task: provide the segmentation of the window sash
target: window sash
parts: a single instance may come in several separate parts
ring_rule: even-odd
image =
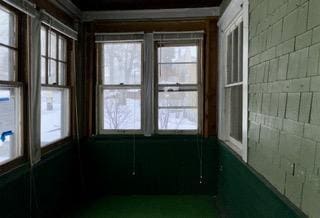
[[[201,52],[202,52],[201,45],[201,40],[184,40],[177,42],[179,41],[166,42],[162,41],[160,42],[156,42],[156,47],[155,54],[156,52],[155,65],[155,75],[156,79],[155,98],[154,113],[155,117],[155,121],[154,123],[155,127],[155,131],[159,134],[196,134],[201,132],[201,122],[202,124],[201,115],[201,91],[201,62],[202,57]],[[162,109],[197,109],[197,129],[192,130],[188,129],[161,129],[159,126],[159,122],[160,116],[158,111]],[[189,84],[187,83],[179,83],[174,84],[170,83],[159,83],[159,67],[165,64],[173,65],[188,64],[197,64],[197,70],[196,74],[197,82]],[[166,91],[171,92],[181,92],[190,91],[197,92],[198,99],[198,103],[196,107],[190,106],[159,106],[159,93]],[[160,51],[159,49],[163,48],[185,47],[197,46],[197,57],[196,61],[188,61],[166,62],[162,61],[158,55]]]
[[[70,87],[51,85],[41,85],[41,92],[46,91],[59,91],[64,95],[68,95],[66,96],[62,96],[61,99],[61,132],[63,136],[52,141],[46,142],[48,143],[43,143],[42,138],[41,141],[41,147],[43,148],[55,143],[61,141],[70,137],[71,135],[71,100],[70,96],[71,94],[71,89]],[[43,130],[43,127],[41,127],[41,130]]]
[[[63,86],[68,83],[68,77],[67,73],[68,69],[67,52],[67,38],[60,33],[56,31],[45,25],[41,25],[41,30],[45,29],[45,35],[44,33],[45,41],[45,54],[41,54],[41,59],[42,57],[45,61],[45,69],[44,67],[45,72],[44,73],[45,82],[44,84],[42,80],[42,85],[48,85]],[[50,83],[49,79],[49,76],[51,67],[50,62],[55,62],[55,82]],[[52,50],[51,43],[51,34],[55,34],[55,57],[51,57],[51,48]],[[60,69],[60,64],[61,64],[65,65],[64,72],[64,80],[61,80],[60,75],[61,74]],[[65,60],[64,60],[60,58],[61,54],[65,57]],[[63,42],[63,46],[60,47],[60,42]],[[63,51],[60,50],[60,48],[63,48]]]

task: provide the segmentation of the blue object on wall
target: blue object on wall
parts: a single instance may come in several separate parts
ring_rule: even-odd
[[[2,133],[0,137],[0,139],[3,143],[5,141],[7,136],[9,136],[13,135],[13,131],[6,131]]]

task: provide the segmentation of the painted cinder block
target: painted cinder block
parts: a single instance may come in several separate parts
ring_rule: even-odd
[[[296,165],[296,169],[294,175],[289,173],[287,173],[286,177],[285,194],[297,207],[301,207],[302,200],[301,195],[303,187],[303,185],[305,181],[305,174],[303,169],[299,169]]]
[[[295,42],[295,38],[288,40],[277,46],[277,56],[281,56],[287,54],[288,54],[294,51]]]
[[[287,93],[281,93],[279,96],[279,101],[278,116],[282,118],[284,118],[286,113],[287,97]]]
[[[306,123],[304,129],[304,137],[309,139],[314,140],[318,142],[320,142],[320,126],[309,124]]]
[[[308,29],[310,29],[318,25],[320,25],[320,18],[319,20],[320,14],[320,1],[318,0],[310,0],[310,4],[308,17]]]
[[[289,65],[287,77],[288,79],[301,78],[306,76],[308,67],[308,62],[309,48],[305,48],[290,54],[289,59]]]
[[[293,163],[297,162],[299,159],[300,154],[301,150],[301,142],[302,138],[297,136],[293,135],[283,132],[281,132],[280,135],[280,139],[279,150],[280,154],[287,158],[289,160]]]
[[[308,2],[303,5],[297,8],[285,17],[284,20],[283,29],[282,40],[285,41],[300,34],[305,32],[307,28],[307,22]]]
[[[285,91],[290,92],[306,92],[310,91],[310,78],[300,78],[302,79],[297,79],[289,80],[288,89]]]
[[[303,198],[302,204],[302,208],[310,217],[311,218],[318,218],[320,213],[320,208],[318,203],[320,202],[320,176],[318,175],[312,175],[307,177],[307,181],[304,185],[302,200]]]
[[[301,149],[300,158],[299,162],[301,166],[305,168],[308,172],[313,173],[315,168],[316,150],[316,142],[311,140],[305,139],[304,138],[301,142]]]
[[[312,124],[316,124],[320,126],[320,92],[318,92],[313,94],[312,106],[310,122]]]
[[[296,37],[296,42],[295,49],[298,50],[305,48],[311,45],[312,41],[312,30],[309,31],[300,35]]]
[[[287,77],[288,66],[289,60],[289,55],[284,55],[279,58],[279,67],[278,76],[278,80],[285,80]]]
[[[265,114],[269,114],[270,109],[271,95],[272,94],[263,94],[262,107],[262,113]]]
[[[299,122],[288,119],[284,119],[283,122],[283,130],[288,133],[291,134],[298,136],[301,136],[302,138],[304,129],[304,124]]]
[[[299,115],[299,121],[302,122],[309,123],[310,121],[311,106],[312,102],[312,94],[314,94],[310,92],[308,93],[302,93],[301,96],[300,108]]]
[[[271,95],[271,99],[270,110],[269,114],[273,116],[277,116],[278,112],[279,100],[279,95],[278,93],[274,93],[272,94]]]
[[[320,42],[320,26],[317,27],[313,29],[312,38],[312,44],[315,44]]]
[[[289,93],[288,95],[286,111],[286,118],[297,121],[298,119],[299,112],[300,100],[300,93]]]
[[[311,86],[310,90],[314,92],[320,92],[320,76],[315,76],[317,77],[311,77]]]
[[[317,75],[319,74],[320,56],[320,44],[316,44],[312,46],[311,46],[309,50],[308,67],[308,75],[311,76]]]

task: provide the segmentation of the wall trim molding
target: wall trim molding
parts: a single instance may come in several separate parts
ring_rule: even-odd
[[[220,16],[220,7],[203,7],[201,8],[192,8],[170,9],[160,9],[138,10],[128,10],[106,11],[84,11],[82,14],[82,21],[88,22],[96,20],[139,20],[166,19],[189,18],[196,18],[213,17]]]
[[[82,12],[75,4],[70,1],[72,0],[49,0],[49,2],[50,2],[67,14],[72,17],[77,17],[75,18],[81,19],[82,13]]]

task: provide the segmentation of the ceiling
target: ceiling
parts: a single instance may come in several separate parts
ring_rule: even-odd
[[[72,0],[73,3],[77,5],[80,9],[84,11],[93,10],[128,10],[151,9],[161,9],[182,8],[189,8],[208,7],[212,7],[219,6],[222,0],[88,0],[85,1],[81,0]]]

